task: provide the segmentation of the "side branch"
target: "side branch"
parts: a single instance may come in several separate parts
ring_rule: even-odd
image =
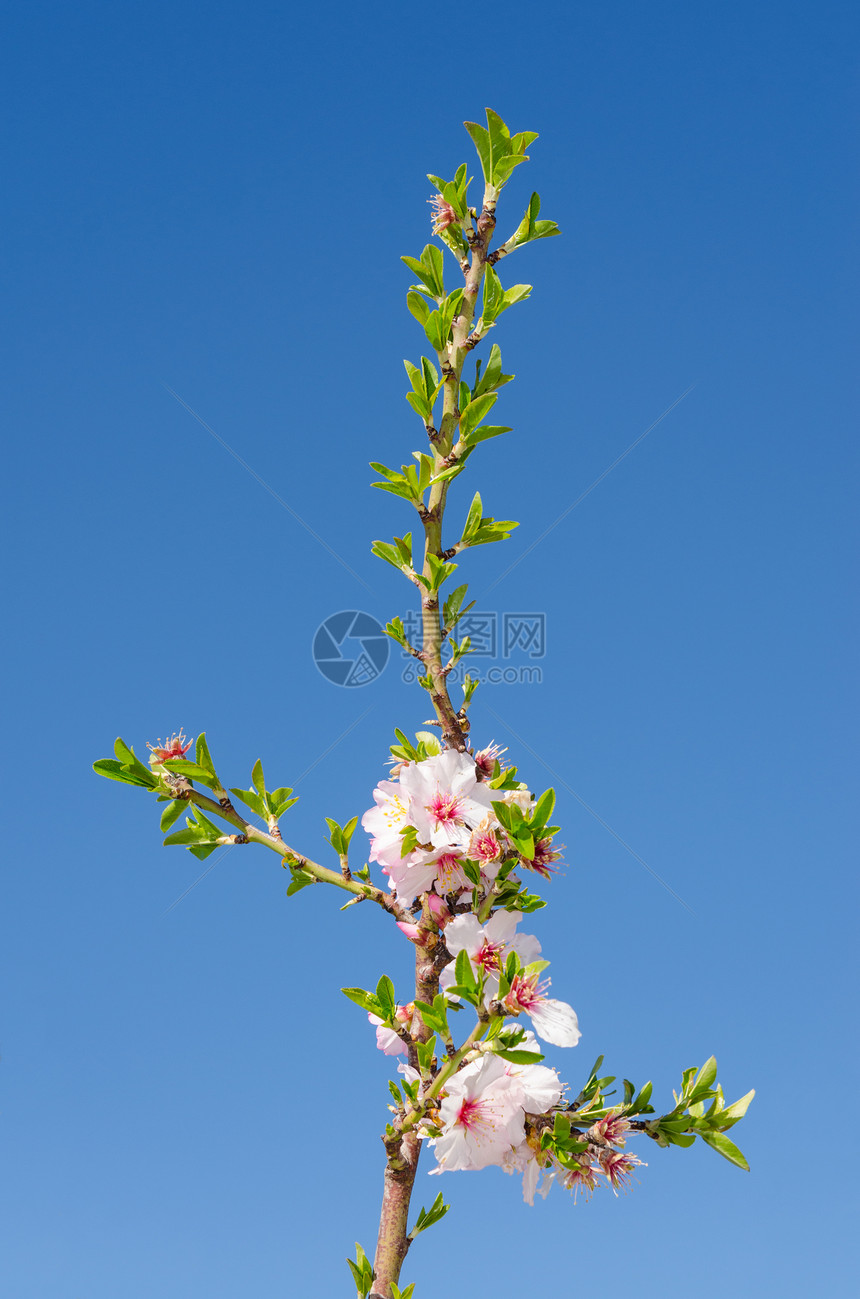
[[[395,900],[394,896],[373,885],[346,877],[341,870],[336,871],[316,862],[293,849],[280,835],[265,832],[241,816],[229,798],[217,801],[195,789],[187,780],[180,778],[175,783],[173,796],[196,805],[207,813],[221,817],[239,830],[247,842],[261,844],[313,877],[319,882],[329,884],[351,893],[357,900],[366,899],[371,900],[393,915],[398,921],[409,922],[412,916]]]

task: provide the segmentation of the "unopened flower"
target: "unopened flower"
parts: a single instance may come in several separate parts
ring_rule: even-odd
[[[149,760],[150,765],[154,766],[162,763],[166,760],[173,760],[182,758],[191,747],[193,741],[186,736],[181,729],[164,742],[159,738],[154,746],[147,742],[147,747],[151,752]]]
[[[630,1124],[628,1120],[617,1114],[609,1114],[594,1123],[588,1130],[587,1134],[591,1140],[600,1145],[625,1146],[625,1135],[630,1129]]]
[[[438,235],[449,226],[458,222],[458,217],[452,205],[445,200],[442,195],[437,193],[433,198],[427,200],[432,206],[432,212],[431,219],[433,223],[433,234]]]
[[[558,1046],[575,1046],[581,1037],[577,1017],[572,1007],[564,1002],[546,997],[545,992],[550,984],[549,978],[540,984],[538,974],[528,976],[519,973],[514,979],[503,1004],[511,1014],[527,1013],[531,1019],[537,1034],[544,1040]]]
[[[502,801],[509,805],[517,806],[522,812],[529,812],[534,801],[531,793],[524,785],[519,788],[514,790],[506,790],[502,792]]]
[[[441,929],[451,920],[451,913],[448,907],[442,898],[434,892],[430,892],[427,896],[427,905],[431,915]]]
[[[407,1054],[407,1046],[403,1039],[393,1028],[387,1027],[381,1018],[369,1012],[368,1017],[369,1022],[376,1026],[376,1036],[378,1049],[387,1055]],[[407,1029],[411,1025],[414,1012],[414,1002],[403,1006],[396,1007],[394,1019],[403,1029]]]
[[[608,1180],[616,1196],[619,1187],[625,1189],[629,1187],[633,1171],[636,1166],[646,1166],[634,1155],[609,1149],[600,1153],[599,1160],[600,1168]]]

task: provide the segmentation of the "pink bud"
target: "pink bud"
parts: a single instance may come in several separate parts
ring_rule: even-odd
[[[412,941],[417,941],[419,932],[417,924],[405,922],[396,922],[398,927],[404,934],[408,938]]]
[[[427,894],[427,905],[429,910],[441,928],[451,919],[451,913],[444,900],[432,892]]]

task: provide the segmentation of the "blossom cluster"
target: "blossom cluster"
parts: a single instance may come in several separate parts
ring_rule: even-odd
[[[362,818],[362,825],[371,837],[370,860],[379,864],[399,902],[409,906],[422,893],[433,892],[439,897],[471,895],[473,885],[464,868],[468,861],[478,865],[482,889],[486,894],[505,862],[515,859],[519,865],[547,877],[559,855],[552,849],[549,837],[536,841],[531,858],[517,852],[499,821],[492,804],[496,801],[528,811],[534,801],[526,786],[496,790],[491,787],[486,777],[498,769],[498,749],[493,745],[473,756],[450,749],[419,761],[398,763],[392,774],[398,778],[380,782],[373,793],[375,804]]]
[[[439,989],[448,1004],[459,1005],[466,968],[471,971],[474,1007],[485,1023],[528,1015],[534,1031],[520,1031],[514,1053],[498,1053],[485,1044],[469,1054],[440,1090],[429,1121],[420,1130],[434,1148],[439,1171],[495,1166],[523,1174],[525,1198],[531,1203],[542,1179],[542,1195],[557,1179],[570,1189],[591,1192],[603,1177],[614,1188],[624,1184],[636,1160],[620,1151],[627,1121],[615,1116],[564,1166],[540,1138],[540,1120],[562,1107],[563,1087],[555,1070],[543,1065],[535,1035],[556,1046],[575,1046],[581,1036],[573,1007],[548,996],[540,943],[535,935],[519,932],[521,912],[498,904],[499,885],[520,886],[512,870],[521,867],[547,877],[558,855],[530,792],[500,769],[498,748],[493,746],[474,755],[450,750],[395,764],[391,779],[380,782],[362,824],[371,837],[370,858],[385,872],[399,905],[415,908],[417,924],[401,920],[398,927],[413,941],[421,941],[421,926],[429,923],[439,935],[448,961],[441,970]],[[386,1021],[370,1012],[380,1050],[390,1055],[408,1055],[400,1070],[411,1083],[422,1084],[422,1076],[414,1067],[413,1030],[420,1022],[414,1003],[396,1006]],[[532,839],[516,830],[538,826]]]
[[[429,1138],[438,1162],[434,1171],[477,1170],[495,1165],[512,1174],[522,1173],[524,1198],[531,1205],[537,1192],[545,1198],[554,1184],[587,1198],[601,1185],[608,1185],[615,1193],[629,1185],[634,1169],[643,1162],[623,1149],[630,1124],[623,1116],[610,1112],[587,1130],[582,1150],[562,1163],[553,1149],[540,1147],[540,1118],[561,1107],[564,1089],[555,1070],[540,1064],[511,1063],[494,1054],[486,1054],[465,1066],[447,1083],[436,1117],[438,1135]],[[527,1052],[536,1047],[532,1033],[526,1034],[521,1045]],[[399,1071],[417,1081],[417,1072],[402,1064]]]

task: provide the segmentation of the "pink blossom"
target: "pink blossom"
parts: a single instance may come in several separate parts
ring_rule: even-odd
[[[445,200],[441,194],[437,194],[427,201],[432,205],[433,234],[438,235],[445,229],[459,220],[453,206]]]
[[[159,738],[154,746],[147,742],[147,747],[152,752],[149,761],[152,766],[160,764],[167,760],[181,759],[191,747],[193,741],[186,736],[181,729],[179,733],[175,733],[164,742]]]
[[[552,842],[550,838],[543,838],[536,843],[533,858],[520,857],[522,866],[540,875],[548,880],[554,872],[551,864],[561,858],[561,853],[552,848]]]
[[[485,1055],[478,1061],[465,1067],[446,1084],[446,1094],[440,1105],[440,1120],[444,1133],[433,1142],[440,1170],[477,1169],[500,1163],[512,1148],[521,1144],[525,1136],[523,1110],[510,1086],[504,1070],[504,1062],[496,1055]]]
[[[511,1014],[527,1013],[531,1019],[537,1034],[544,1040],[558,1046],[575,1046],[581,1037],[577,1017],[572,1007],[564,1002],[546,997],[545,992],[550,983],[549,978],[540,984],[538,974],[531,975],[517,974],[503,1003]]]
[[[597,1172],[591,1165],[589,1155],[585,1152],[580,1158],[577,1167],[566,1172],[562,1179],[564,1187],[573,1192],[575,1202],[579,1192],[583,1193],[585,1198],[589,1199],[598,1185]]]
[[[408,823],[407,805],[400,784],[389,781],[381,781],[373,792],[375,806],[367,811],[362,818],[362,826],[372,837],[370,860],[379,862],[383,866],[391,867],[402,861],[402,841],[401,832]]]
[[[646,1166],[634,1155],[606,1149],[599,1155],[599,1165],[601,1170],[607,1178],[616,1196],[620,1187],[628,1190],[635,1166]]]
[[[535,936],[515,933],[520,918],[519,914],[501,910],[494,913],[484,927],[473,913],[456,916],[445,929],[445,941],[449,952],[455,958],[462,949],[466,951],[476,974],[481,971],[489,978],[488,989],[491,997],[498,989],[498,974],[510,952],[516,952],[524,966],[537,959],[542,947]],[[443,969],[440,982],[443,989],[451,986],[455,981],[454,962]]]
[[[481,867],[485,868],[491,863],[497,863],[502,853],[502,844],[496,831],[485,825],[475,830],[471,839],[468,852],[469,858],[478,862]],[[498,871],[498,864],[493,872],[493,877]]]
[[[493,777],[496,763],[507,750],[498,746],[494,741],[486,747],[474,754],[474,759],[477,766],[485,778],[489,779]]]
[[[444,852],[463,851],[467,848],[472,832],[491,811],[491,791],[478,782],[475,762],[467,755],[454,750],[448,750],[417,763],[412,763],[401,773],[400,785],[408,800],[409,821],[415,826],[420,844],[430,844]]]
[[[630,1122],[619,1114],[609,1114],[592,1124],[587,1134],[591,1140],[600,1145],[606,1145],[625,1146],[625,1135],[630,1129]]]

